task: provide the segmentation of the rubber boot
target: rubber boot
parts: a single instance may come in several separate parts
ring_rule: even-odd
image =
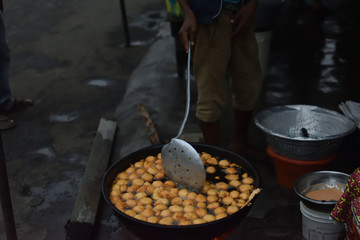
[[[203,133],[204,142],[207,144],[215,146],[220,146],[220,123],[219,121],[213,122],[205,122],[201,121],[200,123],[201,127],[202,135]]]
[[[230,150],[240,153],[245,153],[248,144],[247,143],[248,130],[250,123],[252,115],[252,111],[241,111],[236,109],[235,108],[233,112],[234,114],[234,133],[233,138],[230,144]]]

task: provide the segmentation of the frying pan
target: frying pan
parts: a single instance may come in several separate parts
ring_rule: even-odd
[[[175,240],[196,240],[208,240],[227,232],[239,225],[241,221],[248,213],[257,197],[257,194],[251,201],[252,204],[241,209],[237,212],[222,219],[202,224],[182,226],[172,226],[149,223],[131,217],[118,210],[110,201],[109,196],[113,182],[113,181],[118,173],[123,171],[129,167],[129,165],[141,160],[150,155],[156,156],[161,150],[164,144],[160,144],[138,150],[128,155],[110,166],[103,177],[102,186],[102,194],[107,205],[110,206],[121,223],[131,232],[145,240],[166,240],[170,239]],[[222,148],[200,143],[189,143],[199,152],[206,152],[214,156],[220,157],[241,165],[248,174],[254,178],[254,188],[260,188],[260,178],[257,170],[252,164],[238,154]]]

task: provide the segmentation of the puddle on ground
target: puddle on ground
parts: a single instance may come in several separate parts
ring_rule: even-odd
[[[105,79],[94,79],[90,80],[86,83],[91,86],[102,87],[106,87],[110,85],[110,81]]]
[[[33,196],[40,196],[45,200],[39,205],[35,208],[39,211],[40,210],[46,209],[50,207],[55,203],[67,198],[71,195],[76,195],[82,175],[78,172],[74,171],[65,171],[63,173],[67,179],[62,180],[53,182],[46,187],[47,188],[42,187],[38,187],[34,186],[30,188],[31,194]]]
[[[49,120],[52,122],[71,122],[77,119],[79,115],[77,112],[72,112],[68,113],[62,113],[52,114],[49,116]]]
[[[49,158],[56,156],[56,155],[53,149],[49,147],[44,147],[46,148],[42,148],[36,151],[36,153],[45,155],[46,156]]]

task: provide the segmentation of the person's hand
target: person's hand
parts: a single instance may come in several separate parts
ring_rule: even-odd
[[[238,34],[245,29],[249,27],[252,23],[255,17],[256,10],[257,4],[256,0],[250,0],[247,4],[239,9],[236,13],[234,18],[230,20],[231,23],[236,25],[232,34],[233,37]]]
[[[192,47],[195,43],[195,35],[197,28],[197,21],[194,15],[192,14],[188,14],[184,19],[184,21],[179,31],[179,34],[180,40],[185,49],[186,53],[188,53],[189,49],[189,40]]]

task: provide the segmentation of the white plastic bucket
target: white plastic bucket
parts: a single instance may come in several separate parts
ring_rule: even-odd
[[[272,35],[273,31],[266,31],[264,32],[256,32],[255,35],[257,41],[258,47],[258,51],[260,64],[263,75],[265,77],[267,72],[269,59],[270,54],[270,50]]]
[[[307,240],[332,240],[345,239],[346,233],[344,224],[339,223],[330,217],[330,213],[322,212],[311,209],[304,205],[302,201],[300,201],[300,210],[302,214],[302,239]]]

